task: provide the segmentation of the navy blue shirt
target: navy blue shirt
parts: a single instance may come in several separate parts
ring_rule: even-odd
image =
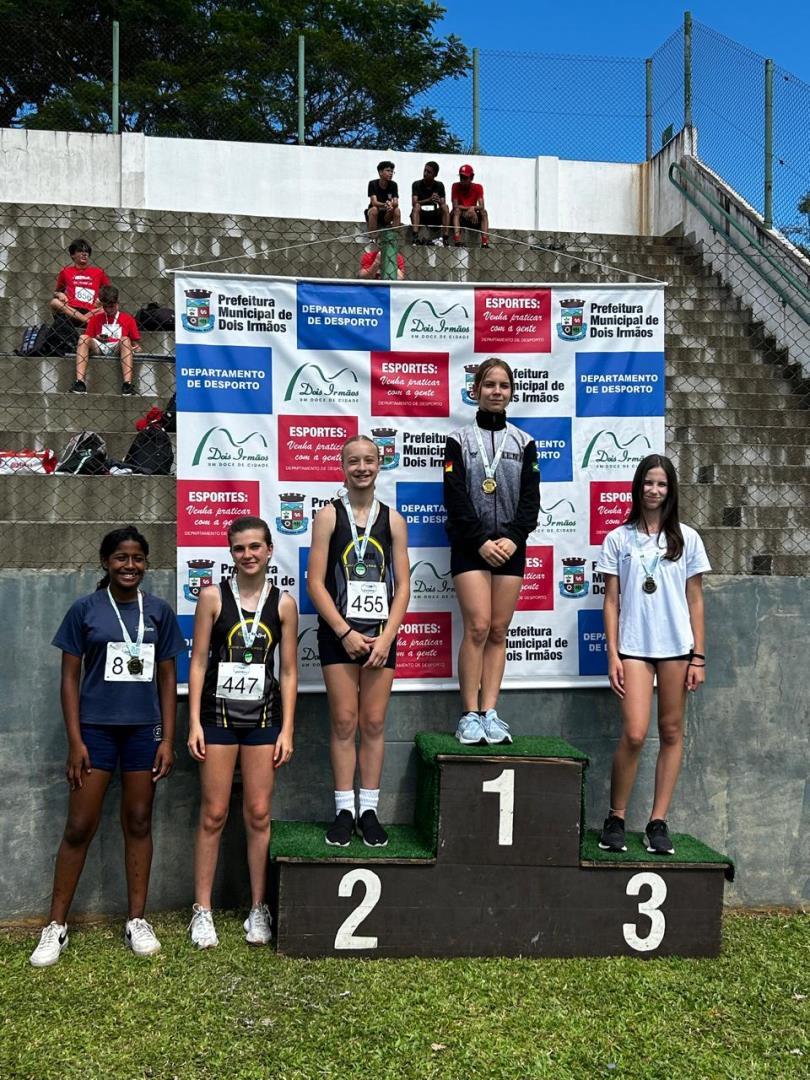
[[[80,689],[80,722],[101,725],[152,724],[162,721],[156,678],[159,661],[175,657],[186,649],[186,643],[172,609],[163,599],[143,592],[144,622],[144,643],[155,645],[155,674],[151,682],[104,682],[107,643],[124,641],[115,612],[105,589],[100,589],[73,602],[52,641],[53,645],[65,652],[83,659],[83,677]],[[131,640],[136,641],[139,617],[137,600],[126,603],[116,602]]]

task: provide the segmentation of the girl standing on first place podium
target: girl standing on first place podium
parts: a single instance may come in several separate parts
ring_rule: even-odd
[[[267,574],[273,548],[269,528],[261,517],[245,517],[234,520],[227,532],[235,573],[231,580],[202,590],[197,604],[189,680],[189,752],[200,764],[201,800],[200,817],[195,844],[195,900],[190,928],[192,943],[201,949],[219,945],[213,921],[211,896],[222,832],[228,815],[235,764],[239,757],[243,788],[243,804],[252,905],[244,926],[248,944],[265,945],[271,938],[270,916],[265,899],[271,825],[271,804],[275,769],[289,762],[293,752],[294,715],[297,693],[297,605],[291,596],[270,583]],[[280,648],[279,679],[275,674],[275,648]]]
[[[650,718],[654,681],[657,677],[659,746],[651,818],[645,829],[647,851],[657,854],[675,854],[665,820],[680,770],[683,746],[683,717],[687,691],[696,691],[705,678],[704,627],[702,574],[711,569],[701,538],[695,530],[678,522],[678,480],[670,459],[653,453],[641,461],[632,480],[632,504],[626,523],[610,532],[605,539],[596,569],[605,575],[604,616],[610,686],[620,699],[623,732],[612,764],[611,803],[598,846],[607,851],[625,851],[625,816]]]
[[[464,630],[457,663],[463,712],[455,736],[465,745],[512,743],[508,726],[499,716],[496,708],[505,666],[506,636],[521,589],[525,567],[527,539],[536,527],[540,505],[539,472],[535,439],[506,420],[506,409],[514,395],[514,378],[510,366],[494,356],[478,366],[471,391],[479,406],[473,423],[447,437],[444,468],[444,498],[447,515],[446,529],[451,543],[451,571],[462,614]]]
[[[406,612],[410,594],[410,569],[407,550],[407,527],[402,515],[377,500],[375,486],[380,467],[379,449],[369,437],[358,436],[348,440],[341,449],[346,492],[319,511],[314,520],[307,576],[308,593],[318,613],[318,647],[329,704],[331,728],[330,751],[334,777],[336,816],[324,839],[331,846],[348,846],[355,828],[354,780],[358,756],[354,741],[360,728],[359,761],[360,783],[357,829],[367,847],[387,846],[388,838],[377,817],[384,748],[384,723],[396,665],[397,633]]]

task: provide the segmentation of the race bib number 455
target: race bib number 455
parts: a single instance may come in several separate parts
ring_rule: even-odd
[[[389,613],[388,598],[386,584],[382,582],[370,582],[351,580],[347,584],[347,617],[350,621],[353,618],[361,620],[387,620]]]

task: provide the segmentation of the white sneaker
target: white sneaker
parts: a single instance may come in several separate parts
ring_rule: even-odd
[[[193,907],[193,915],[189,927],[192,944],[201,950],[218,946],[219,942],[215,929],[211,910],[202,907],[195,903]]]
[[[495,709],[487,709],[481,720],[481,725],[483,729],[487,743],[491,745],[506,744],[511,744],[513,740],[507,723],[501,719]]]
[[[267,945],[271,939],[271,916],[266,903],[253,907],[243,925],[246,935],[246,940],[249,944],[258,945]]]
[[[67,947],[69,939],[67,924],[61,924],[53,921],[42,930],[39,943],[30,956],[30,964],[36,967],[44,967],[53,965],[58,961],[63,950]]]
[[[154,955],[160,951],[161,946],[150,924],[144,918],[134,918],[127,921],[125,925],[124,938],[127,945],[136,956],[142,957]]]

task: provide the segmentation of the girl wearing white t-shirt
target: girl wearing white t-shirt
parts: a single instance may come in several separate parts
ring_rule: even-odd
[[[632,504],[626,523],[606,535],[596,569],[605,576],[604,617],[610,686],[621,700],[622,735],[613,760],[610,809],[600,839],[599,848],[612,851],[625,851],[625,816],[650,718],[654,681],[657,677],[659,745],[652,812],[644,833],[647,850],[657,854],[675,854],[665,820],[680,770],[683,746],[683,718],[687,691],[695,691],[705,680],[704,628],[702,574],[711,569],[703,543],[695,530],[678,522],[678,480],[670,459],[653,453],[640,462],[632,481]]]

